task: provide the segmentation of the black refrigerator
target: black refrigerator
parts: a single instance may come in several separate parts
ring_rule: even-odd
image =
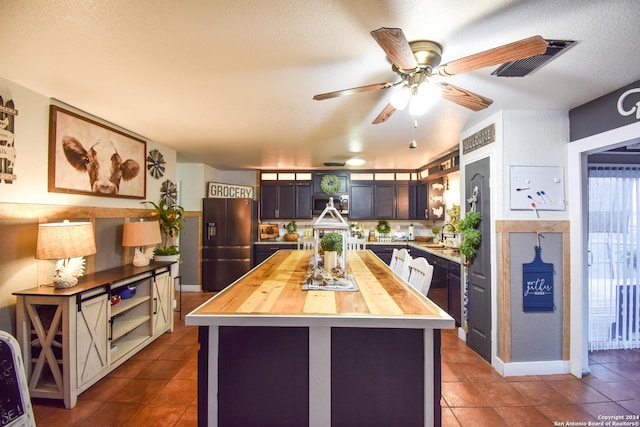
[[[204,198],[203,203],[203,222],[202,269],[202,288],[206,291],[220,291],[251,269],[252,243],[256,240],[257,230],[257,207],[256,202],[248,198]]]

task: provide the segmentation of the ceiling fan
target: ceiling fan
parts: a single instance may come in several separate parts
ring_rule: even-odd
[[[315,95],[312,99],[321,100],[368,91],[388,88],[402,84],[402,89],[391,97],[389,103],[371,123],[376,124],[384,122],[398,109],[403,109],[410,99],[426,99],[418,96],[429,90],[439,90],[441,97],[474,111],[480,111],[492,104],[492,100],[462,88],[443,82],[431,84],[428,79],[434,76],[447,77],[487,67],[543,54],[547,51],[547,41],[540,36],[535,36],[484,51],[441,65],[442,47],[436,42],[424,40],[408,42],[402,30],[398,28],[382,28],[370,33],[384,51],[392,64],[392,69],[401,79],[396,82],[385,82]]]

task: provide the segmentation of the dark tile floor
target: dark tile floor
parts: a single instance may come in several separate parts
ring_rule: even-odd
[[[640,351],[636,350],[594,352],[590,358],[591,374],[580,379],[567,375],[502,377],[457,338],[454,331],[443,331],[442,350],[442,426],[552,426],[571,421],[600,421],[602,416],[633,416],[640,413]],[[78,397],[78,405],[72,410],[65,409],[61,401],[32,399],[37,426],[197,426],[197,328],[185,326],[176,313],[175,332],[166,334]],[[183,293],[183,314],[188,312],[213,294],[207,293]]]

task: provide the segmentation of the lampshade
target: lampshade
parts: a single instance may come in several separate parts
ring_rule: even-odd
[[[158,221],[140,221],[138,222],[129,222],[124,224],[123,233],[122,245],[126,247],[132,246],[135,247],[140,247],[154,245],[161,242],[160,228]]]
[[[441,94],[439,88],[427,82],[422,82],[416,89],[415,87],[410,101],[409,108],[409,114],[415,116],[424,114],[428,109],[431,106],[440,98]]]
[[[36,254],[36,259],[49,260],[56,259],[54,260],[80,257],[91,255],[96,253],[95,239],[92,224],[88,222],[70,222],[65,220],[63,223],[47,223],[39,225],[38,232]]]
[[[403,85],[400,89],[394,92],[389,99],[389,103],[397,110],[404,110],[408,103],[411,96],[411,88],[407,85]]]

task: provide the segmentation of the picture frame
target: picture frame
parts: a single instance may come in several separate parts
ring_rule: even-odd
[[[146,141],[109,126],[55,105],[50,105],[49,133],[48,192],[79,194],[96,196],[141,199],[146,198],[146,175],[145,171]]]

